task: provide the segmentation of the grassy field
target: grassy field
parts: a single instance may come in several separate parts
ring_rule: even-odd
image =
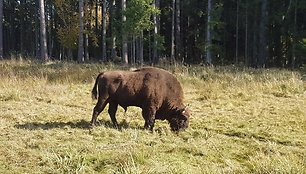
[[[93,85],[94,79],[99,72],[111,69],[129,69],[129,67],[119,67],[114,65],[57,63],[40,64],[27,61],[0,61],[0,173],[135,173],[168,174],[177,173],[184,174],[213,173],[306,173],[306,82],[302,80],[303,72],[273,69],[265,70],[228,67],[164,67],[176,75],[182,84],[184,90],[186,103],[190,104],[192,115],[190,126],[186,131],[176,134],[171,132],[168,124],[164,121],[157,121],[153,133],[142,129],[144,122],[142,118],[140,109],[130,106],[125,116],[122,108],[117,114],[117,119],[123,129],[119,130],[113,128],[106,108],[98,118],[100,124],[91,131],[88,128],[93,108],[96,101],[92,101],[90,92]]]

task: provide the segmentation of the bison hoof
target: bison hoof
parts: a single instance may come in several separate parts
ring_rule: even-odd
[[[115,127],[113,128],[120,130],[121,129],[119,125],[117,124],[116,124],[112,126]]]
[[[90,123],[89,125],[89,129],[94,129],[92,128],[96,125],[94,123]]]

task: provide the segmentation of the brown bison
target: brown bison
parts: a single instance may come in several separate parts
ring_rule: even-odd
[[[119,126],[118,125],[115,115],[117,110],[118,104],[126,110],[128,106],[136,106],[142,108],[142,115],[145,121],[144,128],[147,129],[153,130],[155,119],[166,120],[170,123],[170,126],[173,131],[178,131],[187,128],[189,123],[189,111],[183,103],[183,91],[181,85],[174,75],[162,69],[150,67],[146,67],[132,71],[109,71],[101,73],[97,76],[92,92],[93,99],[97,99],[98,94],[98,102],[94,108],[91,122],[91,126],[95,125],[97,117],[103,110],[108,103],[109,105],[108,113],[115,127]]]

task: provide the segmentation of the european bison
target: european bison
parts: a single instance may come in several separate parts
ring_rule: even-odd
[[[97,76],[92,92],[93,99],[97,99],[98,94],[98,102],[94,108],[91,122],[91,126],[95,125],[97,117],[109,102],[109,107],[108,112],[114,126],[118,126],[115,115],[119,104],[122,107],[126,110],[128,106],[136,106],[142,108],[142,115],[145,121],[144,128],[147,129],[153,130],[155,119],[166,120],[170,123],[170,126],[173,131],[177,131],[182,130],[188,127],[190,114],[187,107],[183,103],[183,91],[181,85],[174,75],[162,69],[150,67],[146,67],[132,71],[109,71],[101,73]]]

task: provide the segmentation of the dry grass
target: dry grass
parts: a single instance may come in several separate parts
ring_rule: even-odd
[[[109,69],[129,69],[111,65],[92,64],[50,63],[45,65],[24,61],[1,61],[0,67],[0,173],[170,173],[306,173],[306,92],[306,83],[301,80],[302,76],[297,72],[276,69],[270,70],[239,69],[232,67],[217,67],[213,68],[197,67],[165,67],[175,73],[183,85],[186,102],[190,104],[192,115],[190,127],[186,131],[176,134],[171,132],[166,122],[158,121],[154,133],[142,129],[143,121],[138,108],[130,107],[125,116],[121,108],[116,116],[123,129],[119,130],[113,128],[106,110],[99,117],[100,125],[90,132],[87,125],[91,118],[92,109],[95,103],[91,101],[90,93],[95,76],[101,71]]]

